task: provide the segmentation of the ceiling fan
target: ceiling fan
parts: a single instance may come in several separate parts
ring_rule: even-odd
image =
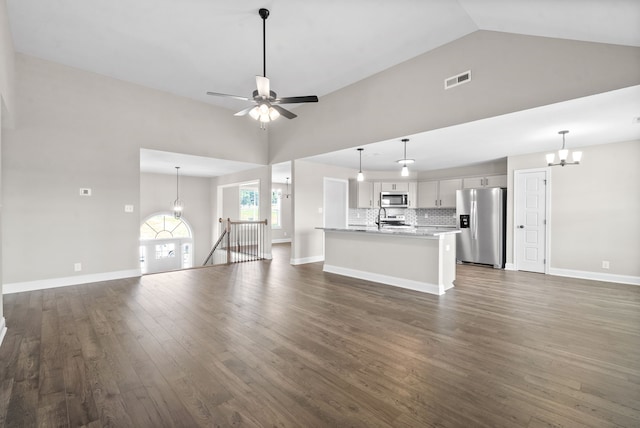
[[[213,92],[207,92],[208,95],[219,96],[238,99],[246,101],[253,101],[256,105],[244,109],[236,113],[235,116],[244,116],[248,114],[253,118],[264,124],[276,119],[281,115],[289,119],[297,118],[297,115],[282,107],[281,104],[288,104],[318,102],[318,97],[314,95],[291,97],[284,97],[278,98],[276,93],[270,90],[270,84],[269,80],[266,76],[266,20],[269,15],[269,10],[261,7],[259,14],[263,21],[263,76],[256,76],[256,80],[257,90],[253,91],[252,98]]]

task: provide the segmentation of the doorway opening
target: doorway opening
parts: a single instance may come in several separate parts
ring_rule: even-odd
[[[140,228],[140,259],[141,273],[145,274],[184,269],[193,267],[193,240],[192,229],[183,217],[176,219],[172,213],[156,213],[144,220]]]

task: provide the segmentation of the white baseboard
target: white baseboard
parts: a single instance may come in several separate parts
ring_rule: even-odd
[[[412,280],[395,277],[364,271],[352,269],[331,265],[324,264],[323,271],[370,281],[412,290],[433,294],[440,295],[444,294],[444,288],[434,284]]]
[[[324,261],[324,256],[311,256],[313,257],[299,258],[291,258],[290,260],[290,264],[293,265],[297,265],[311,263],[320,262]]]
[[[287,243],[291,243],[291,238],[280,238],[276,239],[272,239],[272,244]]]
[[[506,263],[504,269],[510,271],[516,271],[515,264],[511,263]]]
[[[6,334],[7,330],[6,326],[5,319],[3,316],[1,319],[0,317],[0,345],[1,345]]]
[[[553,268],[549,268],[549,274],[553,275],[585,279],[626,284],[636,285],[640,285],[640,277],[624,275],[612,274],[597,272],[583,271],[567,269]]]
[[[9,294],[13,293],[38,290],[61,287],[89,283],[142,276],[140,269],[126,270],[93,274],[75,276],[32,281],[3,284],[3,294]]]

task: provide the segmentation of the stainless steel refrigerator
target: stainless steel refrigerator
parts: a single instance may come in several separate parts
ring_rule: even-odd
[[[506,188],[490,188],[466,189],[456,191],[456,211],[457,225],[461,231],[457,236],[457,260],[461,262],[468,262],[491,265],[497,268],[504,268],[505,264],[506,216]]]

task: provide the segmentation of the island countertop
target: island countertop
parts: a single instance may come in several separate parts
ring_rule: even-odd
[[[317,227],[317,229],[334,232],[342,232],[363,233],[396,236],[404,236],[412,238],[433,239],[439,239],[445,235],[461,233],[459,229],[445,228],[431,228],[427,227],[411,228],[384,227],[379,229],[374,226],[352,226],[345,228],[333,228]]]

